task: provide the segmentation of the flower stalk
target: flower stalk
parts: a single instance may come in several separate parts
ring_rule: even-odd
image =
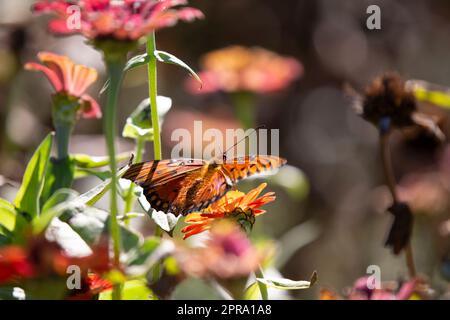
[[[125,217],[124,221],[127,225],[129,223],[129,219],[127,216],[129,213],[133,211],[134,207],[135,200],[134,191],[134,186],[132,182],[131,184],[125,199]],[[142,162],[143,154],[145,146],[145,139],[141,137],[136,138],[135,157],[135,161],[133,162],[137,163]]]
[[[269,300],[268,291],[268,289],[266,285],[258,281],[257,280],[258,288],[259,288],[262,300]],[[255,272],[255,276],[258,278],[264,278],[264,275],[263,270],[261,266],[259,266],[257,270]]]
[[[148,68],[149,93],[151,113],[151,117],[153,132],[154,160],[162,160],[161,138],[159,118],[158,114],[157,99],[157,61],[154,53],[156,50],[156,36],[154,31],[147,37],[147,52],[149,59]],[[156,264],[153,270],[152,278],[154,283],[159,279],[160,275],[160,265]],[[155,236],[159,238],[162,237],[162,231],[159,226],[155,225]]]
[[[235,113],[236,116],[240,122],[242,127],[247,130],[256,126],[255,111],[255,105],[254,107],[255,98],[254,94],[250,92],[241,92],[233,94],[233,98]]]
[[[390,135],[389,132],[380,132],[380,147],[381,157],[383,165],[383,169],[386,180],[387,185],[391,193],[394,204],[398,202],[398,196],[396,188],[395,178],[393,170],[390,151],[389,144],[389,139]],[[414,278],[416,275],[416,268],[415,266],[412,248],[410,239],[405,247],[405,253],[406,263],[408,271],[410,278]]]
[[[110,213],[111,217],[110,226],[110,230],[113,243],[113,261],[115,267],[120,267],[120,262],[121,240],[120,230],[117,217],[118,211],[117,199],[118,189],[117,168],[115,146],[115,138],[117,130],[116,123],[117,114],[116,110],[120,87],[123,77],[123,71],[126,60],[126,56],[121,57],[116,55],[109,56],[105,53],[105,57],[110,81],[110,85],[108,91],[107,103],[104,109],[103,125],[107,144],[108,154],[110,161],[111,178],[110,201]],[[115,284],[113,291],[113,299],[120,299],[120,286]]]
[[[162,156],[160,127],[159,120],[157,104],[157,61],[154,55],[156,48],[156,42],[155,31],[148,36],[147,42],[147,53],[149,57],[148,68],[149,92],[150,103],[151,113],[151,118],[153,130],[154,138],[154,160],[161,160]]]

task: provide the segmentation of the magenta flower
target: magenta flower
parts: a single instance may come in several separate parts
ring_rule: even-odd
[[[195,19],[203,18],[202,11],[189,7],[178,7],[187,4],[187,0],[125,0],[121,1],[107,0],[82,0],[78,1],[60,0],[43,0],[36,3],[31,10],[36,13],[51,13],[57,17],[48,24],[51,32],[58,35],[81,34],[90,39],[114,39],[124,41],[135,41],[155,30],[175,25],[179,21],[191,21]]]

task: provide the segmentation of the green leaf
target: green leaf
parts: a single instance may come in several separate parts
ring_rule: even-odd
[[[29,223],[25,218],[12,204],[5,200],[0,198],[0,244],[19,243],[23,242],[25,234],[22,232]]]
[[[87,177],[96,177],[101,180],[104,181],[110,178],[112,173],[108,170],[104,171],[99,171],[90,169],[80,168],[76,168],[75,170],[75,174],[74,179],[79,179]]]
[[[71,187],[74,179],[75,165],[74,161],[68,157],[61,160],[58,160],[52,157],[49,162],[45,177],[45,181],[40,201],[41,203],[45,203],[50,197],[53,194],[59,189]]]
[[[0,198],[0,225],[1,225],[5,228],[10,231],[13,231],[15,227],[16,223],[17,212],[15,208],[12,204],[5,200]]]
[[[69,211],[79,211],[83,210],[85,206],[93,206],[110,188],[111,181],[110,179],[97,186],[85,193],[70,201],[66,201],[47,209],[45,212],[43,212],[41,217],[35,217],[32,222],[33,229],[34,233],[38,234],[44,231],[49,224],[53,218],[61,216],[64,212]],[[118,172],[117,176],[119,178],[128,170],[129,166],[127,165]]]
[[[173,55],[167,52],[156,50],[154,53],[154,55],[158,61],[165,63],[172,64],[176,65],[185,69],[201,84],[202,84],[202,82],[200,78],[191,67],[184,62],[180,59]]]
[[[108,216],[108,212],[92,207],[86,206],[84,210],[76,211],[68,211],[61,215],[60,219],[70,225],[72,229],[76,231],[85,242],[91,245],[95,243],[99,240],[101,235],[105,228],[105,222]]]
[[[110,189],[111,181],[112,180],[108,179],[101,184],[93,188],[87,192],[81,195],[78,200],[82,203],[90,206],[94,205],[97,201],[101,199],[106,192]],[[117,172],[117,177],[120,178],[128,170],[129,166],[128,165],[119,170],[118,174]]]
[[[142,139],[145,141],[153,141],[153,129],[150,122],[151,112],[150,103],[150,99],[147,98],[142,101],[128,118],[124,127],[122,134],[123,137],[135,139]],[[162,96],[157,96],[158,114],[160,123],[162,123],[163,118],[170,109],[172,105],[172,101],[170,98]]]
[[[154,53],[154,57],[160,62],[176,65],[183,68],[189,72],[198,82],[202,83],[200,78],[192,68],[180,59],[173,55],[167,52],[156,50]],[[138,55],[130,59],[127,63],[124,71],[128,71],[137,67],[145,65],[149,63],[149,57],[147,53],[143,53],[145,54]]]
[[[142,54],[135,56],[128,60],[124,69],[125,72],[135,68],[141,66],[148,64],[149,60],[149,55],[148,57],[147,53],[143,53],[145,54]]]
[[[74,154],[70,156],[74,161],[76,166],[79,168],[90,169],[103,167],[109,165],[109,157],[105,156],[92,156],[85,154]],[[118,163],[129,159],[132,155],[128,152],[124,152],[116,155],[116,160]]]
[[[42,212],[43,212],[47,211],[61,203],[75,199],[79,194],[75,191],[70,189],[59,189],[45,202],[42,208]]]
[[[18,210],[28,213],[33,218],[39,215],[40,211],[39,203],[42,190],[44,185],[46,170],[48,165],[54,134],[49,134],[40,145],[36,151],[28,164],[19,190],[14,201],[14,204]]]
[[[126,281],[123,287],[122,292],[122,300],[152,300],[154,296],[151,290],[147,286],[145,280],[134,280]],[[112,290],[111,290],[100,293],[99,300],[112,300]]]
[[[279,279],[271,278],[258,278],[256,279],[257,281],[275,289],[288,290],[296,290],[307,289],[314,285],[317,280],[317,274],[318,273],[314,272],[311,277],[310,281],[294,281],[289,279],[283,278],[277,278]]]
[[[151,237],[149,238],[145,239],[143,243],[138,250],[136,250],[132,256],[130,255],[128,264],[129,266],[138,265],[143,265],[151,254],[157,249],[161,242],[159,237]]]

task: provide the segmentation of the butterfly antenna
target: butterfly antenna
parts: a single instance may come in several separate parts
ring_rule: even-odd
[[[257,132],[258,130],[266,128],[266,126],[265,125],[261,125],[253,129],[253,131],[241,139],[232,146],[229,148],[222,154],[223,162],[226,162],[227,158],[227,154],[230,150],[234,148],[240,143],[245,140],[253,134]]]
[[[134,153],[131,153],[130,160],[129,158],[128,166],[131,166],[133,164],[134,156],[135,158]]]

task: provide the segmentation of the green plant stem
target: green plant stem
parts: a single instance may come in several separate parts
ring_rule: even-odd
[[[149,91],[152,124],[154,137],[154,160],[161,160],[162,156],[161,145],[161,139],[159,119],[158,113],[157,102],[157,61],[154,55],[156,48],[156,41],[155,34],[154,32],[147,38],[147,53],[149,57],[148,69]]]
[[[153,141],[154,149],[154,160],[162,160],[161,137],[159,119],[157,103],[157,61],[154,53],[156,49],[156,38],[155,31],[149,35],[147,42],[147,53],[149,57],[148,68],[149,93],[152,125],[154,137]],[[160,265],[156,264],[153,271],[153,282],[155,282],[159,279],[160,275]],[[155,236],[162,237],[162,231],[159,226],[155,225]]]
[[[235,114],[244,129],[248,129],[256,127],[255,105],[254,107],[255,98],[253,93],[243,92],[233,94],[233,99]]]
[[[103,119],[104,131],[106,138],[108,154],[110,161],[111,178],[110,201],[110,213],[111,217],[110,226],[110,230],[113,242],[114,264],[116,267],[120,267],[120,262],[121,238],[119,225],[117,219],[118,210],[117,201],[118,186],[116,157],[115,146],[115,139],[117,130],[116,126],[117,102],[120,88],[123,76],[123,71],[125,64],[126,58],[124,55],[123,59],[118,58],[112,59],[106,59],[110,82],[106,107],[104,109],[104,115]],[[115,285],[113,291],[113,299],[120,299],[120,285]]]
[[[73,125],[69,124],[55,124],[55,135],[57,147],[57,160],[61,160],[64,159],[69,156],[69,152],[68,150],[70,137],[73,129]]]
[[[392,196],[394,204],[395,203],[399,202],[397,193],[396,186],[395,178],[392,165],[391,157],[389,145],[389,133],[385,133],[380,135],[380,149],[383,166],[384,174],[386,178],[386,182]],[[410,240],[405,247],[405,255],[406,263],[408,271],[410,278],[416,278],[416,269],[414,261],[413,252]]]
[[[267,300],[269,299],[268,294],[268,289],[266,285],[258,281],[257,282],[258,286],[260,291],[262,300]],[[255,272],[255,276],[258,278],[264,278],[264,274],[261,266],[259,266],[257,270]]]
[[[134,186],[131,182],[131,184],[125,199],[125,215],[133,211],[135,197],[134,196]],[[145,146],[145,140],[142,138],[137,138],[136,142],[135,157],[135,163],[138,163],[142,161],[144,148]],[[129,219],[125,216],[124,220],[127,225],[129,223]]]

